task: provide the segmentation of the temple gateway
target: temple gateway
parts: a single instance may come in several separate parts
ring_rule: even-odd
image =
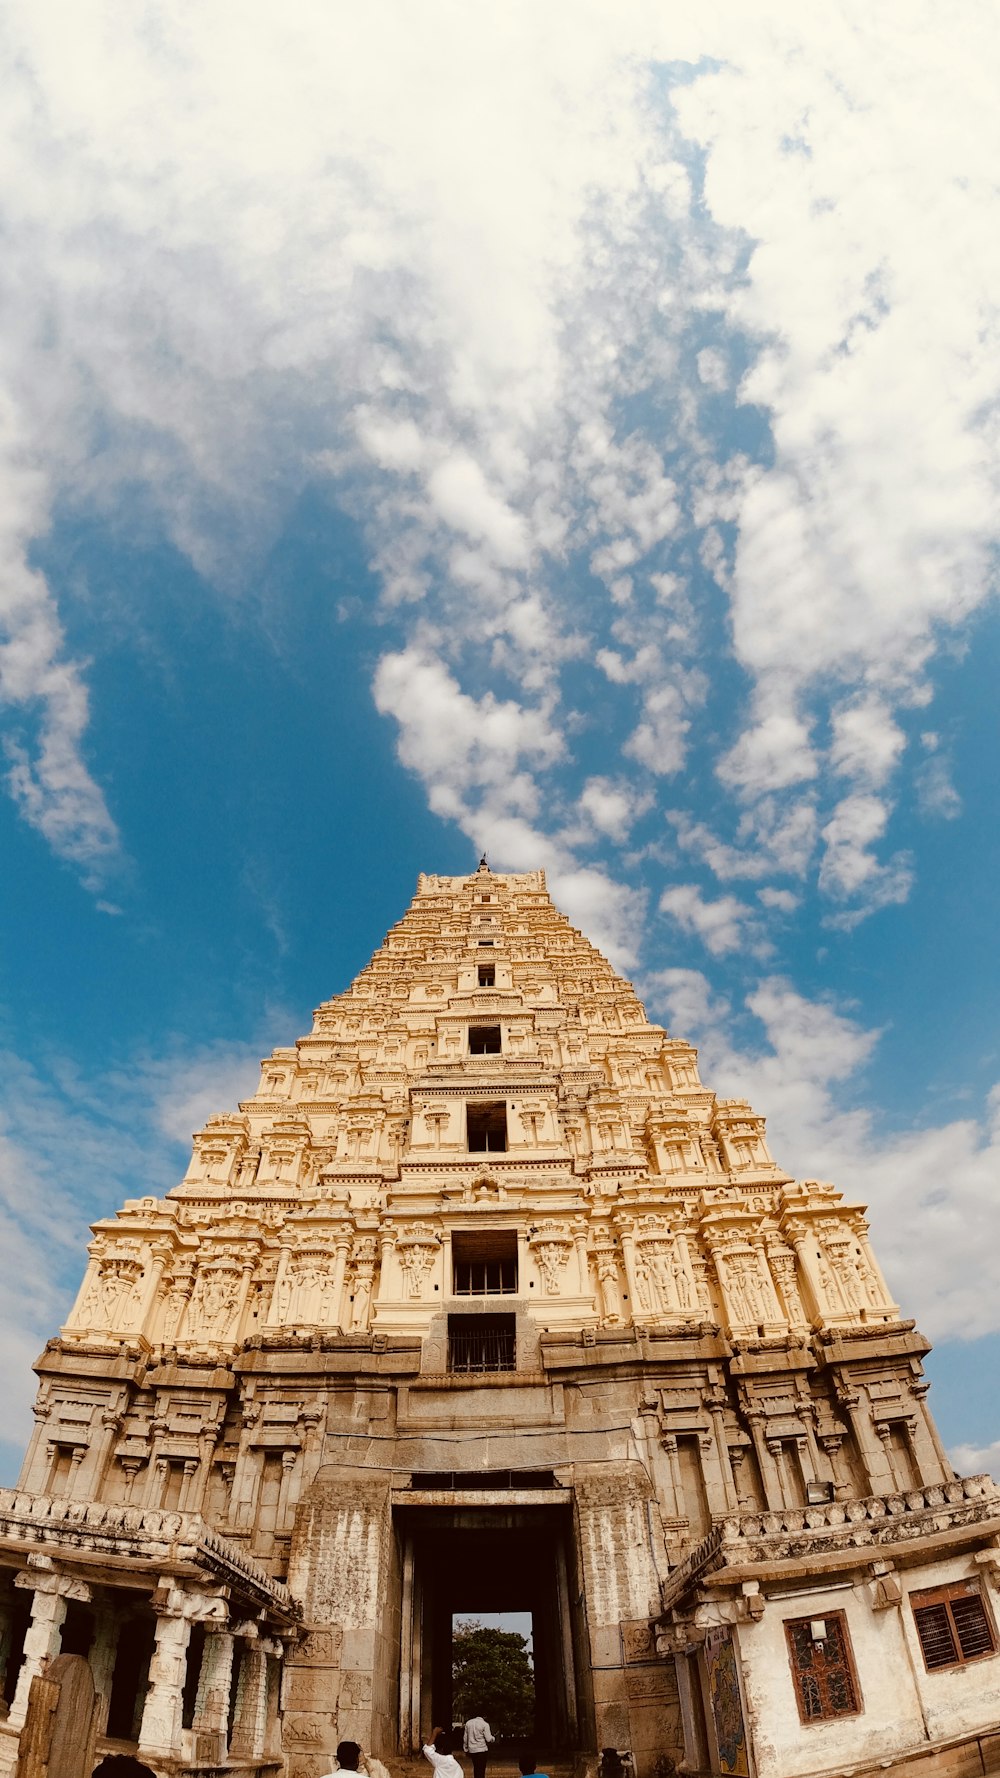
[[[13,1773],[32,1680],[58,1652],[87,1656],[100,1700],[95,1768],[114,1774],[218,1772],[320,1778],[339,1739],[355,1739],[397,1773],[433,1723],[451,1721],[453,1614],[531,1612],[540,1753],[584,1777],[607,1747],[629,1755],[638,1778],[681,1772],[783,1778],[890,1771],[925,1778],[998,1770],[1000,1493],[988,1477],[956,1478],[927,1410],[921,1364],[928,1345],[893,1300],[870,1245],[863,1208],[826,1183],[794,1180],[772,1160],[759,1114],[701,1085],[694,1048],[650,1022],[632,988],[550,902],[542,872],[500,876],[484,866],[468,877],[421,876],[413,903],[355,982],[317,1010],[311,1034],[266,1059],[257,1095],[197,1133],[188,1174],[164,1199],[140,1193],[94,1231],[89,1264],[69,1321],[38,1361],[37,1426],[17,1489],[0,1492],[0,1618],[7,1710],[0,1722],[0,1773]]]

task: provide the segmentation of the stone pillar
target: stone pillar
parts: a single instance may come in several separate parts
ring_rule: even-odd
[[[26,1718],[31,1681],[60,1650],[62,1628],[70,1598],[88,1604],[93,1596],[88,1585],[44,1568],[39,1572],[30,1569],[15,1576],[14,1585],[33,1592],[30,1624],[25,1637],[22,1662],[8,1718],[9,1727],[21,1729]],[[51,1559],[42,1557],[43,1564]]]
[[[286,1282],[291,1252],[291,1244],[285,1240],[281,1245],[269,1309],[265,1319],[265,1325],[271,1327],[280,1326],[282,1322],[282,1306],[287,1290]]]
[[[390,1479],[385,1475],[324,1466],[322,1477],[306,1490],[296,1512],[287,1584],[302,1604],[304,1620],[317,1631],[341,1631],[339,1703],[330,1688],[324,1708],[298,1701],[307,1695],[310,1635],[305,1646],[290,1650],[286,1675],[285,1741],[294,1745],[303,1714],[308,1713],[309,1733],[320,1732],[331,1746],[339,1739],[353,1739],[381,1758],[397,1742],[400,1653],[400,1576],[396,1568],[396,1542],[392,1530]]]
[[[110,1703],[111,1689],[120,1633],[121,1621],[111,1607],[105,1607],[97,1612],[94,1643],[91,1648],[89,1658],[97,1702],[96,1734],[103,1735],[106,1731]]]
[[[153,1608],[157,1615],[154,1650],[149,1669],[149,1679],[143,1708],[138,1742],[140,1758],[147,1755],[155,1759],[180,1758],[182,1725],[182,1692],[186,1674],[187,1652],[191,1629],[190,1618],[184,1614],[185,1597],[178,1589],[167,1589],[165,1599],[152,1598]]]
[[[283,1656],[284,1650],[281,1642],[276,1639],[265,1645],[266,1676],[264,1756],[270,1760],[280,1760],[282,1753],[279,1715]]]
[[[293,1475],[299,1454],[296,1449],[286,1449],[281,1453],[282,1473],[276,1510],[275,1523],[275,1532],[280,1534],[288,1524],[289,1514],[289,1496]]]
[[[196,1489],[196,1478],[199,1467],[197,1460],[188,1459],[183,1462],[183,1480],[178,1505],[178,1511],[193,1511],[197,1503],[191,1499],[192,1491]]]
[[[12,1606],[7,1600],[0,1600],[0,1699],[2,1697],[7,1667],[11,1652],[13,1617]]]
[[[165,1243],[156,1242],[151,1249],[150,1263],[137,1321],[138,1331],[142,1334],[156,1333],[150,1329],[150,1322],[155,1320],[159,1312],[161,1283],[165,1267],[171,1255],[169,1246]]]
[[[862,1404],[858,1393],[843,1392],[838,1396],[838,1406],[847,1413],[854,1436],[855,1447],[868,1479],[868,1487],[871,1494],[880,1495],[895,1492],[896,1488],[884,1445],[877,1436],[872,1420]]]
[[[349,1325],[350,1317],[344,1315],[344,1288],[347,1260],[351,1244],[349,1236],[342,1236],[336,1241],[333,1283],[331,1296],[332,1316],[333,1324],[342,1332]]]
[[[228,1722],[234,1646],[233,1636],[229,1629],[208,1630],[205,1638],[193,1719],[195,1764],[218,1764],[225,1761],[227,1754]]]
[[[585,1223],[574,1225],[573,1236],[578,1277],[577,1294],[583,1297],[593,1297],[593,1292],[590,1275],[587,1245],[587,1231]]]
[[[782,1510],[785,1505],[783,1479],[776,1465],[769,1445],[764,1436],[765,1415],[761,1409],[748,1409],[746,1415],[752,1437],[764,1495],[764,1507],[769,1510]]]
[[[420,1747],[421,1725],[420,1721],[421,1627],[419,1583],[416,1571],[412,1536],[406,1535],[403,1557],[401,1599],[401,1642],[399,1720],[400,1747],[412,1755]]]
[[[648,1627],[649,1618],[660,1608],[659,1580],[652,1556],[647,1510],[655,1495],[646,1468],[632,1459],[609,1465],[574,1465],[574,1491],[598,1746],[625,1747],[641,1743],[651,1746],[653,1737],[633,1734],[633,1708],[623,1652],[622,1625],[640,1622]],[[673,1690],[673,1675],[664,1667],[657,1667],[657,1678]],[[661,1701],[647,1696],[637,1708],[655,1710]]]
[[[263,1756],[265,1742],[267,1703],[267,1656],[260,1643],[256,1625],[241,1626],[244,1645],[237,1685],[235,1715],[229,1753],[231,1759],[253,1761]]]
[[[156,1456],[149,1463],[142,1506],[147,1509],[154,1509],[160,1506],[165,1490],[168,1471],[168,1460],[161,1456]]]

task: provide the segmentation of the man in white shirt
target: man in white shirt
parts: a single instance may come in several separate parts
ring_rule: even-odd
[[[489,1746],[493,1743],[494,1737],[489,1724],[481,1715],[474,1715],[464,1724],[463,1741],[463,1750],[470,1755],[473,1768],[473,1778],[485,1778]]]

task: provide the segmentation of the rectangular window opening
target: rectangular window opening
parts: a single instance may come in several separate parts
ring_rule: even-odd
[[[496,942],[492,939],[480,939],[476,942],[480,948],[488,947],[493,948]]]
[[[467,1144],[470,1152],[507,1152],[507,1117],[506,1104],[502,1102],[467,1103]]]
[[[470,1232],[458,1231],[452,1233],[453,1287],[455,1295],[492,1295],[515,1294],[517,1289],[517,1236],[514,1230],[479,1230]]]
[[[513,1371],[516,1367],[515,1315],[448,1315],[449,1350],[449,1369],[453,1374]]]
[[[859,1714],[862,1708],[853,1663],[845,1615],[840,1611],[822,1617],[786,1621],[785,1627],[793,1680],[800,1717],[803,1723]]]
[[[468,1038],[469,1055],[489,1055],[501,1053],[501,1027],[497,1025],[477,1025],[469,1027]]]
[[[911,1594],[910,1599],[926,1668],[931,1671],[984,1658],[996,1653],[996,1637],[979,1587],[973,1580]]]
[[[491,987],[495,986],[495,966],[491,965],[480,965],[478,968],[478,985],[481,987]]]

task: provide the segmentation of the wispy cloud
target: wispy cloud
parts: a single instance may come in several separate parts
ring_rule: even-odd
[[[986,598],[995,533],[996,249],[983,211],[996,177],[983,16],[968,6],[945,44],[929,6],[762,12],[719,3],[686,18],[651,6],[508,8],[502,17],[383,1],[347,26],[317,0],[278,23],[267,7],[221,5],[147,28],[104,3],[87,14],[14,0],[0,112],[7,165],[0,448],[8,485],[0,521],[6,629],[0,686],[12,723],[9,786],[26,818],[95,884],[116,857],[118,837],[87,748],[86,669],[67,652],[51,592],[28,559],[56,504],[107,508],[127,487],[220,591],[267,539],[298,490],[318,476],[361,518],[394,632],[374,682],[381,708],[400,725],[400,750],[439,812],[487,834],[501,864],[521,855],[525,835],[577,852],[570,814],[595,772],[574,738],[589,721],[579,663],[597,660],[617,714],[600,771],[672,806],[692,745],[711,748],[730,807],[716,857],[744,853],[748,877],[786,870],[774,836],[816,818],[827,834],[817,884],[847,922],[908,893],[910,875],[891,847],[891,779],[903,756],[898,714],[923,688],[939,637]],[[456,756],[444,770],[425,720],[401,703],[403,662],[420,694],[441,708]],[[743,682],[728,721],[721,721],[710,670],[727,648]],[[511,780],[489,770],[483,725],[519,733]],[[924,804],[947,810],[939,772],[923,771]],[[816,868],[803,840],[794,868]]]
[[[230,1108],[256,1089],[257,1046],[222,1042],[203,1046],[180,1046],[159,1056],[145,1054],[103,1072],[83,1073],[65,1056],[51,1057],[45,1070],[8,1050],[2,1054],[6,1101],[0,1119],[0,1373],[3,1379],[1,1451],[10,1479],[16,1472],[26,1439],[34,1384],[30,1365],[66,1315],[82,1276],[89,1221],[113,1214],[126,1198],[162,1193],[179,1180],[186,1167],[191,1135],[211,1113]]]

